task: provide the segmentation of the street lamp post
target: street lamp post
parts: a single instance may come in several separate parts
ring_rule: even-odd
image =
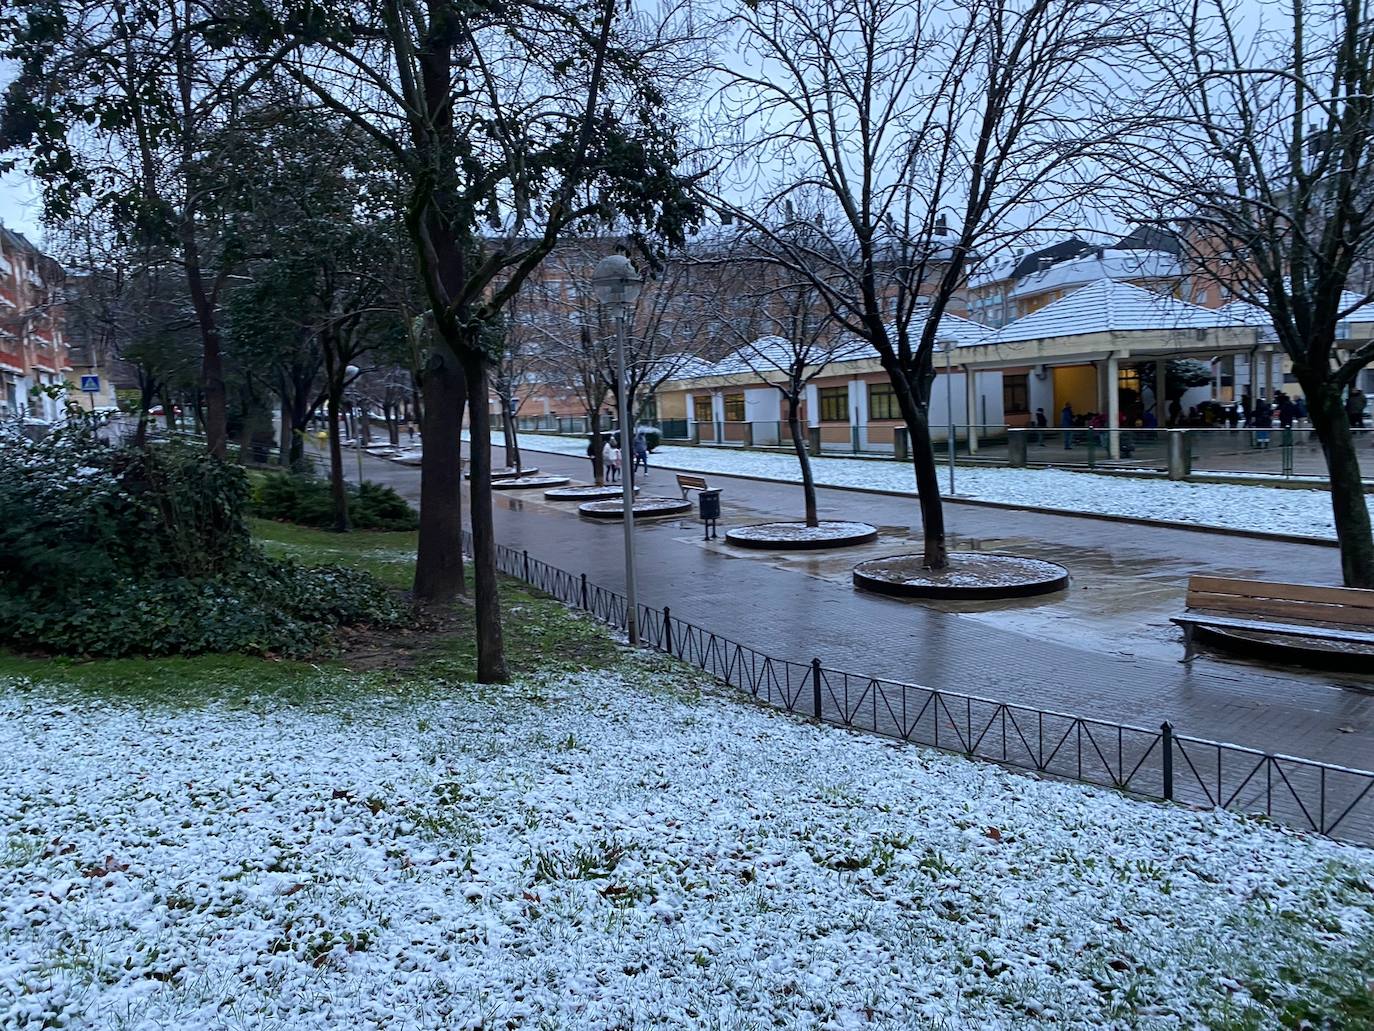
[[[351,400],[354,410],[353,427],[358,474],[358,483],[360,491],[363,481],[363,466],[362,437],[360,421],[360,415],[357,390],[350,390]],[[349,365],[345,371],[348,380],[346,385],[350,386],[359,374],[360,370],[357,366]]]
[[[629,402],[624,357],[628,308],[638,297],[643,280],[625,255],[610,255],[600,261],[594,271],[592,285],[599,302],[608,308],[616,321],[617,398],[621,440],[623,517],[627,613],[625,626],[631,646],[639,644],[637,613],[637,590],[633,536],[634,527],[633,458],[631,428],[629,424]]]

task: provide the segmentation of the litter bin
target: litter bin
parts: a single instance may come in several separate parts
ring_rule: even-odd
[[[704,539],[713,539],[716,535],[716,523],[721,513],[721,489],[707,489],[699,492],[699,513],[704,525]]]

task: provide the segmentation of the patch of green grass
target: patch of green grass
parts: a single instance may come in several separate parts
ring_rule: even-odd
[[[104,660],[20,656],[0,651],[0,677],[65,683],[106,696],[186,705],[267,698],[297,705],[369,693],[441,689],[446,682],[471,680],[477,666],[471,597],[456,602],[454,619],[432,637],[414,640],[414,658],[368,672],[350,672],[356,664],[347,653],[313,662],[276,660],[233,654]],[[502,579],[501,592],[507,662],[513,674],[552,673],[617,666],[627,661],[601,626],[514,580]],[[330,564],[365,570],[397,590],[410,586],[417,536],[414,532],[357,531],[345,534],[254,519],[254,537],[271,556],[292,558],[304,565]]]
[[[294,559],[304,565],[337,565],[365,570],[390,586],[406,589],[412,584],[418,533],[410,531],[401,532],[357,530],[344,534],[261,519],[251,519],[250,523],[254,537],[272,557]]]

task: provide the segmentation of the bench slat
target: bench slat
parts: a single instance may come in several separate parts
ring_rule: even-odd
[[[1196,575],[1189,579],[1188,590],[1208,593],[1269,599],[1340,605],[1374,611],[1374,590],[1305,584],[1292,584]]]
[[[1191,608],[1237,615],[1270,616],[1291,621],[1306,621],[1336,623],[1374,628],[1374,610],[1347,607],[1337,604],[1322,604],[1288,600],[1248,597],[1190,591],[1187,597],[1187,606]]]
[[[1182,626],[1186,625],[1255,631],[1287,636],[1306,637],[1316,639],[1368,644],[1374,644],[1374,633],[1268,622],[1201,615],[1169,617],[1173,623]]]

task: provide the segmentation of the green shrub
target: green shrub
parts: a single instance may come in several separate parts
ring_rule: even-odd
[[[396,600],[386,588],[364,572],[335,568],[310,568],[269,559],[252,543],[245,517],[249,492],[244,470],[190,448],[162,445],[142,450],[107,446],[77,426],[35,443],[10,434],[0,437],[0,642],[27,649],[106,656],[234,651],[304,655],[327,644],[334,627],[351,624],[395,625],[402,618]]]
[[[267,473],[253,492],[250,507],[252,514],[265,518],[319,528],[329,528],[335,525],[333,498],[328,481],[301,474]],[[411,505],[392,488],[365,481],[360,488],[348,486],[350,524],[359,529],[412,530],[418,526],[418,515]]]

